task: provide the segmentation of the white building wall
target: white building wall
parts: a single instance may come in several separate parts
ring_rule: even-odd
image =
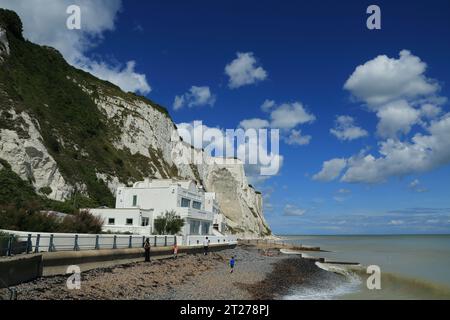
[[[169,179],[161,179],[159,180],[147,180],[135,183],[133,187],[118,187],[116,197],[116,209],[93,209],[92,212],[105,218],[105,228],[108,227],[111,231],[112,227],[107,225],[109,218],[115,218],[116,226],[127,227],[126,219],[133,219],[133,227],[141,227],[141,221],[137,215],[142,214],[142,211],[149,212],[150,224],[152,227],[156,218],[162,215],[167,211],[175,211],[181,218],[185,219],[185,224],[182,230],[182,235],[190,235],[194,230],[196,234],[200,235],[213,234],[213,224],[218,222],[221,226],[220,214],[220,210],[216,201],[214,193],[206,193],[192,181],[177,181]],[[182,198],[190,200],[189,207],[182,207]],[[201,204],[194,209],[194,201]]]
[[[116,233],[130,232],[134,234],[139,234],[148,235],[152,233],[152,214],[151,210],[143,210],[135,208],[130,209],[123,209],[119,210],[115,209],[89,209],[90,213],[99,217],[103,220],[103,231],[108,232],[118,232]],[[149,226],[142,226],[143,218],[147,218],[149,221]],[[110,223],[110,219],[114,219],[114,223]],[[131,224],[128,223],[131,218]]]
[[[139,208],[148,210],[152,208],[157,215],[163,210],[167,210],[167,208],[176,208],[178,198],[177,191],[177,187],[172,187],[168,188],[117,188],[116,208]],[[133,200],[136,196],[136,203],[134,206]]]

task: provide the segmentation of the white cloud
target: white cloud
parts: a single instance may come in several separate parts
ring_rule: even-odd
[[[346,167],[347,163],[346,159],[333,159],[323,163],[323,167],[321,171],[317,174],[313,176],[313,180],[320,181],[331,181],[335,179],[341,174],[342,170]]]
[[[410,51],[402,50],[398,59],[390,58],[385,55],[381,55],[367,62],[363,65],[358,66],[351,76],[345,83],[344,88],[348,90],[358,99],[366,103],[373,108],[391,101],[401,99],[412,99],[433,94],[437,92],[440,88],[434,80],[427,78],[424,74],[428,66],[419,57],[412,55]]]
[[[343,188],[342,188],[338,190],[338,193],[341,194],[347,194],[351,193],[351,190]]]
[[[410,189],[411,188],[416,188],[420,183],[421,182],[417,179],[413,181],[409,184]]]
[[[118,13],[121,11],[122,0],[61,0],[57,1],[39,0],[30,1],[26,0],[0,0],[0,7],[8,8],[17,12],[21,18],[24,25],[24,36],[33,42],[53,47],[60,51],[68,62],[76,67],[92,73],[101,79],[110,81],[119,86],[126,91],[133,91],[147,94],[152,90],[144,74],[140,74],[135,71],[135,61],[126,62],[125,66],[111,65],[105,62],[92,59],[86,54],[103,41],[106,32],[114,30]],[[78,5],[81,9],[81,30],[69,30],[66,26],[66,21],[68,17],[66,10],[69,5]]]
[[[423,193],[429,191],[426,188],[422,187],[420,180],[416,179],[415,180],[411,182],[408,186],[412,191],[419,193]]]
[[[284,214],[285,216],[298,217],[303,216],[306,212],[308,210],[304,209],[303,209],[291,204],[286,204],[284,208]]]
[[[145,94],[150,92],[151,88],[148,83],[145,74],[140,74],[135,72],[135,61],[129,61],[123,69],[119,66],[114,67],[103,62],[99,62],[91,60],[80,61],[78,67],[102,79],[117,85],[123,90],[129,92],[139,92]]]
[[[335,123],[335,128],[330,129],[331,134],[335,135],[339,140],[343,141],[347,140],[349,141],[364,137],[368,135],[367,131],[355,125],[354,117],[346,116],[338,116]]]
[[[393,226],[399,225],[403,225],[405,222],[402,220],[392,220],[387,224],[391,225],[395,225]]]
[[[385,138],[395,138],[398,132],[405,134],[409,133],[413,125],[419,122],[420,118],[420,112],[414,108],[409,105],[405,100],[399,100],[387,104],[382,106],[377,113],[380,120],[377,127],[377,132],[380,137]]]
[[[173,106],[174,110],[178,110],[186,106],[190,108],[200,106],[213,106],[216,101],[216,96],[212,94],[210,88],[207,86],[197,87],[199,86],[192,86],[188,92],[180,96],[176,96],[174,100]]]
[[[261,168],[267,168],[275,164],[278,165],[277,171],[280,171],[284,160],[283,156],[268,150],[266,145],[259,143],[253,139],[236,139],[235,137],[227,135],[225,131],[220,128],[214,128],[201,124],[201,121],[195,121],[192,123],[183,123],[177,124],[178,131],[183,140],[198,149],[204,149],[206,153],[212,156],[220,156],[213,152],[221,149],[221,156],[229,156],[236,157],[244,163],[245,172],[250,183],[256,185],[265,181],[271,177],[270,175],[261,175]],[[258,156],[254,164],[249,164],[249,150],[257,150]]]
[[[312,114],[307,112],[304,107],[302,103],[298,102],[291,103],[286,103],[279,106],[274,109],[271,113],[271,124],[272,128],[287,129],[292,129],[301,124],[310,123],[314,122],[317,118]]]
[[[239,126],[246,130],[249,129],[256,129],[266,128],[270,126],[269,122],[267,120],[256,118],[252,119],[249,119],[241,121]]]
[[[270,100],[266,99],[261,106],[261,110],[264,112],[270,112],[270,111],[276,104],[274,100]]]
[[[433,104],[428,103],[423,105],[422,106],[420,109],[421,115],[429,119],[433,119],[437,117],[437,116],[441,114],[442,110],[440,107]]]
[[[403,142],[391,139],[380,143],[379,153],[381,155],[377,158],[372,155],[356,156],[349,159],[348,164],[348,169],[341,181],[357,183],[372,183],[383,182],[392,176],[404,176],[410,174],[428,171],[443,165],[450,163],[450,129],[450,112],[440,119],[432,122],[430,126],[426,128],[428,134],[417,133],[410,141]]]
[[[233,89],[252,84],[265,80],[267,77],[267,72],[260,66],[259,66],[252,52],[243,53],[237,52],[237,58],[225,67],[225,72],[229,77],[229,87]]]
[[[261,107],[261,109],[266,112],[270,112],[270,121],[268,120],[258,118],[242,120],[239,126],[245,129],[253,128],[256,129],[270,127],[274,129],[280,129],[283,141],[289,145],[308,145],[312,138],[310,135],[303,135],[301,130],[295,129],[300,125],[314,122],[317,118],[312,114],[307,111],[301,102],[284,103],[278,106],[274,100],[266,100]]]
[[[292,145],[308,145],[310,142],[312,138],[310,135],[305,135],[307,136],[302,135],[301,130],[292,130],[289,136],[284,139],[287,144]]]
[[[274,208],[273,204],[269,203],[265,201],[263,205],[264,211],[265,213],[270,212],[270,213],[274,212]]]
[[[185,102],[184,95],[180,96],[176,96],[174,100],[173,106],[174,110],[178,110],[182,108],[184,106]]]
[[[358,154],[348,158],[341,181],[351,183],[379,183],[387,181],[391,177],[400,177],[432,170],[450,163],[450,113],[442,115],[442,110],[439,105],[446,102],[447,98],[436,96],[440,88],[436,82],[425,77],[426,64],[406,50],[400,53],[400,59],[391,59],[385,56],[380,56],[358,67],[345,85],[357,98],[367,103],[370,111],[376,112],[379,119],[377,130],[378,136],[386,140],[379,141],[377,153],[370,154],[367,150],[363,150]],[[420,125],[421,130],[411,134],[414,125]],[[425,188],[416,188],[417,192],[426,192]]]
[[[413,126],[417,124],[423,124],[421,118],[433,119],[439,115],[441,110],[437,105],[446,102],[445,98],[437,96],[440,86],[436,81],[425,76],[427,64],[407,50],[402,50],[398,59],[381,55],[357,67],[344,86],[357,99],[367,104],[369,110],[375,112],[379,119],[377,130],[378,135],[382,138],[398,138],[398,134],[408,134]]]
[[[335,196],[333,198],[336,202],[341,203],[346,201],[346,198],[345,197]]]

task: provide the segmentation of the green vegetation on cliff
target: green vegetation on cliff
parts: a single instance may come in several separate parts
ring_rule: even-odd
[[[41,196],[37,195],[31,183],[23,180],[11,170],[10,164],[0,158],[0,186],[9,186],[0,188],[0,229],[13,230],[24,230],[32,232],[57,232],[80,233],[101,233],[102,221],[87,212],[78,210],[79,207],[83,207],[89,205],[91,200],[83,197],[72,199],[65,202],[54,201]],[[42,212],[44,210],[52,210],[60,212],[65,212],[71,214],[63,218],[60,218],[54,214]]]
[[[58,51],[52,48],[39,46],[24,39],[22,35],[22,24],[15,12],[0,9],[0,25],[6,30],[10,48],[10,55],[2,64],[0,71],[0,129],[10,129],[24,135],[23,125],[15,122],[9,113],[11,107],[18,114],[25,110],[35,120],[48,151],[55,160],[61,173],[67,182],[74,186],[86,186],[84,192],[91,200],[91,206],[114,206],[114,198],[107,186],[107,182],[97,177],[97,172],[117,176],[122,183],[137,181],[154,174],[155,169],[162,168],[171,175],[177,175],[176,169],[167,165],[155,150],[149,150],[151,155],[150,159],[140,155],[132,155],[129,151],[117,150],[112,143],[118,138],[121,128],[102,113],[94,102],[100,92],[105,95],[116,96],[129,101],[141,100],[168,116],[167,110],[143,97],[121,91],[118,87],[108,82],[100,80],[89,74],[70,66]],[[44,195],[48,190],[38,190]],[[36,195],[38,202],[42,198]],[[75,198],[80,196],[74,193]],[[86,92],[83,87],[91,92]]]
[[[31,182],[23,180],[14,172],[11,169],[10,165],[2,159],[0,159],[0,187],[0,209],[6,207],[18,209],[25,208],[33,208],[37,210],[52,210],[67,213],[73,213],[77,211],[77,209],[90,207],[94,204],[92,200],[81,195],[77,194],[70,199],[64,202],[55,201],[42,196],[38,195]]]

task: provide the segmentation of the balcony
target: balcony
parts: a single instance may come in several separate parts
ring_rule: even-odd
[[[193,219],[204,220],[213,221],[214,217],[214,214],[210,212],[205,211],[192,208],[186,208],[180,207],[176,209],[177,213],[178,214],[179,214],[181,218],[189,218]]]

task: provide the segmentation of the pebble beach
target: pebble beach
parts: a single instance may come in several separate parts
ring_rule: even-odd
[[[91,270],[81,274],[81,290],[68,290],[66,284],[68,276],[59,276],[42,278],[16,286],[18,300],[183,300],[187,299],[191,300],[265,300],[282,299],[292,290],[297,287],[314,285],[318,281],[322,282],[328,278],[338,276],[317,268],[313,262],[291,255],[283,255],[276,249],[260,248],[253,246],[239,246],[233,249],[210,253],[207,257],[201,254],[180,256],[176,259],[155,260],[148,263],[142,262]],[[231,256],[235,256],[236,264],[235,271],[231,274],[228,262]]]

